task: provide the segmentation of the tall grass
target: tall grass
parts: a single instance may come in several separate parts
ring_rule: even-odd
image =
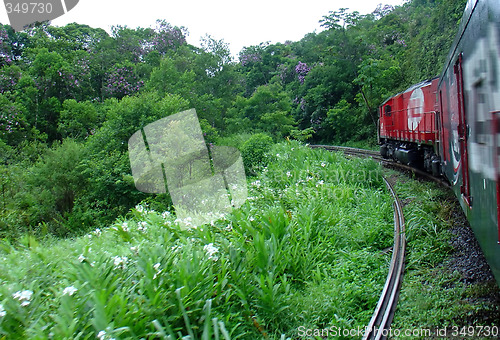
[[[259,176],[249,179],[249,200],[241,208],[211,224],[181,229],[188,221],[178,221],[173,212],[156,212],[143,205],[137,206],[125,219],[119,220],[109,227],[72,240],[34,240],[23,248],[14,248],[4,241],[0,248],[0,334],[7,338],[66,339],[138,339],[142,338],[177,339],[281,339],[297,337],[298,327],[323,329],[332,326],[355,328],[367,324],[383,284],[390,255],[383,251],[392,244],[392,202],[383,187],[379,166],[369,160],[347,160],[340,154],[310,149],[296,142],[274,145]]]

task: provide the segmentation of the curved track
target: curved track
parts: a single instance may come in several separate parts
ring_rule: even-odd
[[[370,150],[348,147],[339,146],[321,145],[308,145],[312,148],[320,148],[325,149],[331,151],[340,151],[347,155],[362,157],[369,157],[380,162],[382,164],[387,167],[401,169],[399,170],[409,171],[419,176],[423,177],[427,179],[435,182],[445,187],[450,188],[450,184],[441,178],[433,176],[427,172],[396,162],[392,160],[383,158],[378,151]]]
[[[404,266],[406,242],[405,233],[405,225],[401,202],[396,194],[392,185],[384,178],[386,185],[394,199],[394,241],[393,252],[386,282],[373,315],[366,329],[363,339],[386,339],[389,333],[389,329],[393,319],[398,299],[399,293],[404,271]]]
[[[393,252],[386,282],[376,308],[363,336],[363,340],[382,339],[386,339],[390,332],[390,328],[395,312],[404,270],[404,266],[406,242],[404,220],[401,203],[392,186],[384,176],[384,180],[394,200],[394,241]],[[428,173],[388,159],[384,159],[377,151],[347,147],[323,145],[310,145],[311,148],[320,148],[332,151],[340,151],[347,155],[359,157],[370,157],[387,167],[400,169],[398,170],[410,171],[415,174],[438,183],[446,187],[450,188],[450,184],[441,178],[435,177]]]
[[[367,340],[376,339],[386,339],[394,316],[404,271],[405,251],[406,246],[405,227],[402,205],[393,187],[384,176],[384,181],[394,200],[394,239],[393,252],[387,278],[379,300],[372,317],[366,329],[363,338]],[[401,164],[396,163],[383,159],[378,152],[370,150],[366,150],[354,148],[322,145],[309,145],[313,148],[321,148],[332,151],[341,151],[346,154],[361,157],[371,157],[384,163],[395,164],[399,167]],[[403,166],[404,170],[413,170],[411,167]]]

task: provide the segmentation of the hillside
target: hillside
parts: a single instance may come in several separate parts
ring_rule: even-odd
[[[376,107],[388,96],[414,83],[439,74],[465,4],[465,0],[443,1],[413,0],[400,7],[381,6],[371,14],[363,15],[343,9],[326,14],[321,20],[324,31],[307,35],[300,41],[281,44],[250,46],[240,52],[238,61],[231,60],[227,44],[207,36],[201,49],[186,44],[187,29],[159,20],[155,29],[115,27],[111,35],[102,30],[76,24],[59,27],[42,24],[17,34],[7,25],[0,26],[0,238],[16,239],[29,232],[38,236],[53,235],[60,237],[79,235],[94,228],[108,225],[144,199],[164,211],[169,205],[168,195],[148,196],[137,191],[134,186],[127,154],[127,140],[138,129],[158,119],[189,108],[196,108],[207,143],[237,146],[242,150],[248,173],[252,160],[250,142],[242,149],[247,139],[254,134],[266,134],[276,142],[287,137],[303,141],[334,143],[375,143]]]

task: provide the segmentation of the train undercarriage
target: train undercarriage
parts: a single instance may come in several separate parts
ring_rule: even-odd
[[[440,158],[435,152],[431,145],[418,144],[409,142],[405,142],[393,140],[386,140],[381,142],[380,151],[382,157],[393,160],[412,167],[426,171],[437,177],[437,176],[441,175]]]

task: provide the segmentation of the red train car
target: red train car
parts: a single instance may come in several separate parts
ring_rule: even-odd
[[[440,77],[416,85],[403,92],[392,97],[381,105],[379,115],[379,140],[383,157],[393,158],[403,163],[430,171],[435,175],[443,175],[450,183],[472,228],[497,281],[500,286],[500,0],[468,0],[458,32]]]
[[[425,168],[429,172],[439,173],[439,160],[436,154],[435,146],[438,139],[438,123],[436,109],[436,95],[439,78],[435,78],[415,85],[405,91],[390,98],[381,105],[379,110],[379,142],[381,146],[381,152],[384,157],[392,158],[408,165]]]

